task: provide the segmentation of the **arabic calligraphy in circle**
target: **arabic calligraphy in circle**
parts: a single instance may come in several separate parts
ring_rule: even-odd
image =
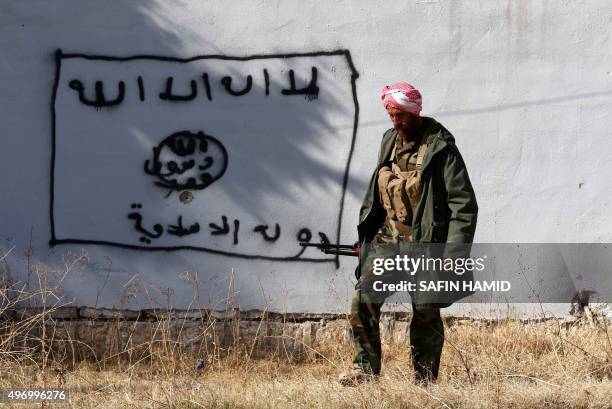
[[[153,159],[145,161],[144,169],[146,173],[157,177],[156,185],[171,191],[200,190],[204,189],[222,177],[227,168],[228,158],[227,151],[221,142],[217,139],[200,131],[196,133],[189,131],[180,131],[172,134],[166,138],[157,146],[153,148]]]

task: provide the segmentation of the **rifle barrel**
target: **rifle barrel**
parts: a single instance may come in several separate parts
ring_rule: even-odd
[[[332,250],[331,250],[324,250],[322,251],[326,254],[340,255],[345,256],[352,256],[357,257],[360,255],[359,254],[353,251]]]
[[[299,242],[299,245],[303,247],[319,247],[323,245],[317,243]]]
[[[307,247],[315,247],[323,249],[325,248],[342,249],[348,249],[352,250],[356,248],[352,245],[337,244],[327,243],[315,243],[299,242],[300,246]]]

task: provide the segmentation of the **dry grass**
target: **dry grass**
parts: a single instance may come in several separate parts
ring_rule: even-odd
[[[101,366],[99,362],[83,361],[66,370],[59,362],[47,362],[47,371],[34,355],[26,362],[2,361],[3,374],[0,387],[40,387],[44,385],[62,385],[71,390],[72,408],[135,408],[148,407],[195,408],[204,407],[233,408],[296,408],[300,407],[367,408],[612,408],[612,368],[608,340],[604,329],[585,324],[577,324],[560,332],[554,321],[532,325],[511,321],[488,325],[472,321],[455,324],[447,328],[447,338],[439,382],[429,387],[420,387],[413,384],[406,345],[385,343],[383,376],[378,383],[354,388],[344,388],[335,383],[338,373],[349,366],[352,351],[349,345],[318,344],[317,351],[299,360],[278,351],[254,359],[247,346],[235,348],[225,355],[210,361],[203,371],[194,370],[195,354],[173,354],[152,345],[151,355],[141,362],[119,361]]]
[[[109,349],[103,354],[86,353],[89,346],[66,335],[51,314],[59,305],[53,305],[58,289],[45,285],[49,272],[36,266],[33,271],[39,285],[34,291],[7,281],[0,288],[0,316],[6,316],[19,305],[36,300],[52,306],[30,315],[0,320],[0,388],[64,387],[71,391],[70,407],[78,408],[401,408],[612,408],[612,347],[607,319],[600,317],[567,325],[553,319],[531,324],[509,319],[497,322],[475,321],[454,321],[446,326],[446,341],[438,383],[426,387],[414,385],[407,346],[391,337],[384,342],[383,374],[379,382],[346,389],[336,382],[338,374],[350,366],[352,347],[339,337],[319,340],[299,353],[286,348],[285,340],[277,339],[274,348],[260,348],[264,338],[242,342],[238,333],[233,344],[223,347],[218,343],[204,342],[197,348],[187,348],[184,342],[177,342],[176,327],[180,338],[182,326],[165,315],[158,320],[148,342],[126,342],[118,351],[115,343],[108,341]],[[202,340],[216,339],[209,332],[215,319],[206,315],[200,336]],[[198,357],[206,357],[206,368],[196,371],[194,364]]]

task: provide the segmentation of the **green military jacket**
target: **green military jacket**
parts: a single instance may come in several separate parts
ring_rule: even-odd
[[[422,182],[422,195],[413,213],[412,228],[413,241],[419,243],[471,243],[476,229],[478,206],[465,164],[455,144],[453,135],[433,118],[423,117],[423,130],[427,136],[428,148],[423,161],[421,178]],[[377,183],[378,173],[385,162],[389,160],[397,133],[392,127],[383,134],[377,165],[373,173],[360,210],[359,222],[357,227],[360,242],[370,242],[384,222],[386,212],[380,202]]]
[[[441,258],[451,257],[468,257],[476,227],[478,206],[465,164],[454,142],[454,138],[450,132],[432,118],[423,117],[424,133],[428,146],[421,169],[422,195],[413,213],[412,228],[413,243],[446,243],[440,246],[426,246],[422,248],[428,257],[433,256]],[[380,201],[377,183],[379,169],[389,160],[397,135],[396,129],[389,129],[383,134],[377,166],[372,175],[360,212],[358,227],[359,240],[363,244],[370,243],[385,220],[386,212]],[[410,293],[411,300],[414,305],[445,307],[473,293],[473,291],[446,291],[418,292]],[[472,271],[459,276],[449,272],[437,270],[416,276],[418,280],[425,278],[430,281],[473,281]],[[363,274],[367,277],[372,277],[367,255],[362,254],[356,273],[358,280]],[[360,280],[356,286],[361,287]]]

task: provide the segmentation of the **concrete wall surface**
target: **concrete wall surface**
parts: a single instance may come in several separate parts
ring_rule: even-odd
[[[0,250],[4,274],[35,289],[41,276],[57,289],[62,304],[115,308],[225,308],[229,301],[240,308],[297,312],[346,312],[353,289],[355,258],[337,259],[298,245],[298,240],[317,242],[322,234],[335,242],[354,243],[358,210],[376,160],[380,136],[391,125],[380,101],[381,86],[400,81],[412,82],[423,94],[423,115],[434,117],[453,133],[470,173],[480,209],[476,241],[483,243],[612,243],[612,161],[612,118],[612,9],[608,0],[564,1],[413,0],[397,2],[348,1],[171,1],[4,1],[0,2],[0,168],[2,192],[0,203]]]

